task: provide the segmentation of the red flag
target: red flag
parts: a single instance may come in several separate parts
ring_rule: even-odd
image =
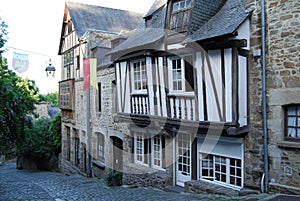
[[[84,73],[84,85],[83,90],[86,90],[90,85],[90,62],[89,58],[85,58],[83,59]]]
[[[98,90],[97,74],[97,59],[95,58],[90,58],[90,85],[94,87],[95,87],[96,90]]]

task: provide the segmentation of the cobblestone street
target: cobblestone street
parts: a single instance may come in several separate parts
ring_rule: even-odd
[[[93,178],[88,178],[78,175],[67,176],[63,174],[52,172],[17,170],[15,163],[7,163],[3,166],[0,166],[0,200],[6,201],[25,200],[50,200],[57,201],[78,200],[82,201],[87,200],[87,201],[94,200],[132,200],[130,201],[139,200],[162,200],[166,201],[170,200],[211,200],[209,201],[218,200],[246,200],[250,201],[259,200],[287,200],[277,198],[273,195],[268,195],[264,194],[245,197],[233,198],[203,194],[199,195],[193,194],[178,193],[166,192],[151,188],[140,188],[118,187],[107,187],[104,181]]]

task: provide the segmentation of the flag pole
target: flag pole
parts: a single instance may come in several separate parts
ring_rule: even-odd
[[[87,175],[88,177],[92,177],[93,176],[92,171],[91,151],[91,120],[90,115],[91,117],[90,110],[90,83],[86,90],[86,99],[87,97],[86,106],[87,109],[86,114],[86,118],[87,132],[86,130],[87,141],[88,159],[88,171]],[[86,58],[89,58],[89,41],[87,38],[86,43]]]

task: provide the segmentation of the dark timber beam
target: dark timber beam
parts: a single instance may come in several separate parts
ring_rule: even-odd
[[[201,45],[204,49],[211,50],[219,49],[234,48],[239,48],[246,47],[247,45],[247,40],[245,39],[231,39],[233,40],[216,41],[212,41],[203,43],[199,43],[200,47]]]

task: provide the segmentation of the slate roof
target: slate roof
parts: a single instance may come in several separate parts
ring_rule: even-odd
[[[191,23],[189,33],[189,37],[182,43],[187,43],[204,40],[233,33],[249,15],[246,11],[246,6],[244,1],[236,0],[195,0],[192,15]],[[171,0],[156,0],[153,5],[147,13],[144,18],[152,16],[152,23],[151,28],[143,29],[139,30],[125,41],[115,48],[108,54],[123,54],[126,52],[132,52],[135,50],[149,49],[157,47],[159,46],[151,43],[156,43],[165,37],[165,31],[164,31],[167,9],[166,4]]]
[[[202,26],[218,12],[222,7],[225,4],[226,0],[194,0],[194,4],[192,14],[191,24],[189,32],[192,34]]]
[[[156,10],[152,10],[154,9],[152,8],[157,6],[152,6],[149,13],[151,13],[152,17],[152,23],[150,28],[142,28],[135,31],[137,32],[130,34],[130,35],[127,40],[123,42],[111,51],[109,54],[114,54],[118,52],[119,54],[123,54],[124,55],[127,51],[127,53],[143,49],[141,48],[148,49],[153,49],[157,48],[157,46],[156,42],[160,40],[164,37],[164,35],[165,29],[164,31],[166,12],[166,4],[167,0],[157,0],[156,2],[160,3],[164,2],[165,4],[161,6]],[[158,5],[160,4],[155,4]]]
[[[123,42],[111,51],[110,50],[109,54],[114,54],[116,53],[124,55],[128,53],[133,52],[138,50],[153,49],[157,49],[157,44],[155,43],[164,37],[164,29],[152,28],[146,28],[148,29],[138,30],[133,34],[125,41]]]
[[[133,12],[116,9],[98,6],[79,3],[72,2],[68,2],[67,4],[71,18],[75,28],[76,32],[80,38],[83,36],[87,30],[96,30],[108,32],[115,32],[117,33],[124,29],[131,30],[137,28],[140,23],[142,18],[142,14]]]
[[[249,15],[250,13],[251,12],[246,12],[246,8],[245,3],[242,2],[238,0],[227,0],[226,2],[219,12],[215,15],[195,32],[187,39],[182,43],[187,43],[197,41],[201,41],[213,38],[230,34],[233,34],[237,29]]]
[[[154,14],[156,11],[167,3],[167,0],[156,0],[148,11],[146,15],[143,17],[146,18]]]

